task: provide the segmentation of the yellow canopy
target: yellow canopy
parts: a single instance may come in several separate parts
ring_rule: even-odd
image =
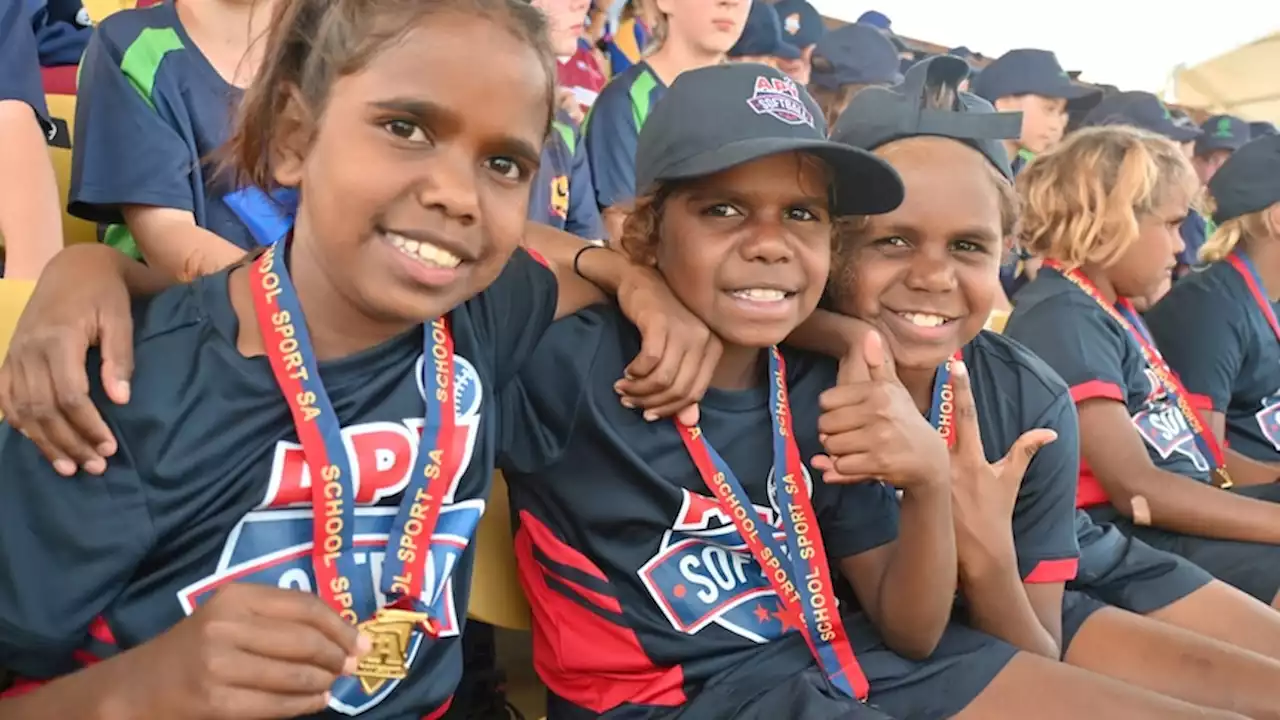
[[[1174,75],[1174,89],[1177,104],[1187,107],[1203,109],[1210,113],[1228,113],[1253,121],[1265,120],[1280,124],[1280,44],[1280,31],[1194,66],[1178,68]]]

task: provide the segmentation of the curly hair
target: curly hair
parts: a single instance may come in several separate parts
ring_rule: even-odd
[[[1023,202],[1021,232],[1024,245],[1033,253],[1075,269],[1087,263],[1107,266],[1116,262],[1139,237],[1139,218],[1152,212],[1174,192],[1185,192],[1190,198],[1198,185],[1196,172],[1179,147],[1164,137],[1139,129],[1122,126],[1104,126],[1078,130],[1053,150],[1041,155],[1018,176],[1016,184]]]
[[[1225,259],[1239,244],[1248,242],[1252,239],[1264,238],[1280,233],[1280,228],[1272,229],[1267,218],[1270,207],[1265,209],[1233,218],[1217,226],[1198,252],[1198,260],[1207,263],[1217,262]],[[1206,201],[1206,211],[1212,214],[1214,202],[1209,196]]]

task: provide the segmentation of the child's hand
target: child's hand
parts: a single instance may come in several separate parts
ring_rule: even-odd
[[[73,475],[78,467],[97,475],[105,471],[107,458],[116,452],[116,440],[91,400],[85,362],[90,347],[101,344],[101,381],[111,401],[127,403],[133,363],[132,317],[128,290],[113,248],[99,245],[65,249],[47,266],[16,327],[4,365],[0,370],[0,414],[16,429],[32,440],[61,475]]]
[[[818,420],[818,429],[827,455],[815,457],[812,462],[813,468],[823,471],[826,482],[843,483],[879,479],[905,491],[945,486],[950,474],[946,444],[919,411],[898,379],[879,333],[868,332],[861,347],[842,361],[838,384],[821,395],[819,401],[823,413]]]
[[[953,516],[962,568],[981,558],[1007,559],[1014,556],[1012,519],[1023,476],[1037,452],[1058,437],[1053,430],[1035,429],[1021,435],[1002,459],[991,465],[986,460],[969,376],[963,362],[954,362],[951,379],[954,395],[956,440],[951,453],[951,482]]]
[[[651,421],[675,415],[682,424],[693,425],[698,422],[697,403],[705,393],[722,352],[720,340],[672,294],[664,279],[653,269],[634,265],[619,288],[617,298],[621,311],[640,331],[642,342],[639,354],[625,370],[625,376],[614,385],[624,406],[644,409],[645,418]]]
[[[359,657],[369,649],[368,640],[314,595],[298,591],[246,584],[227,586],[190,616],[156,639],[120,657],[135,665],[127,675],[138,678],[138,685],[126,690],[144,710],[138,717],[213,720],[265,720],[306,716],[327,709],[329,689],[340,675],[353,674]]]

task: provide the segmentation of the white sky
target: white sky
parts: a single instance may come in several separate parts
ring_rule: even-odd
[[[1195,64],[1280,29],[1280,0],[948,0],[809,0],[823,15],[853,21],[865,10],[876,9],[889,17],[897,34],[952,47],[962,45],[991,58],[1013,48],[1032,47],[1053,50],[1066,69],[1083,71],[1082,80],[1113,84],[1123,89],[1162,92],[1176,64]]]

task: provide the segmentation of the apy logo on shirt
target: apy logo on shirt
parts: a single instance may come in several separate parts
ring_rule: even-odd
[[[313,593],[315,585],[311,556],[312,542],[311,473],[299,444],[281,440],[276,446],[267,493],[258,508],[245,516],[228,535],[214,574],[178,591],[178,600],[188,616],[225,584],[250,582]],[[400,496],[408,485],[423,428],[422,417],[395,422],[371,422],[342,428],[343,439],[351,459],[356,502],[355,559],[357,566],[368,570],[379,606],[387,602],[380,589],[387,541],[398,511],[398,505],[374,506]],[[478,433],[483,390],[478,373],[467,359],[455,355],[455,414],[458,422],[457,445],[447,451],[463,453],[463,459],[448,491],[432,539],[424,597],[441,638],[456,637],[460,632],[452,575],[474,534],[486,505],[482,498],[457,500],[455,496],[471,462]],[[366,693],[356,678],[343,675],[331,689],[330,709],[346,715],[358,715],[383,702],[403,681],[389,680],[372,693]],[[408,663],[411,668],[428,639],[416,630],[410,640]],[[419,390],[422,394],[423,359],[419,358],[416,368]]]
[[[1144,367],[1144,373],[1150,387],[1143,408],[1132,416],[1132,422],[1142,437],[1163,459],[1168,460],[1175,452],[1189,459],[1199,472],[1209,472],[1211,467],[1197,446],[1194,435],[1180,408],[1166,392],[1154,371]]]
[[[1256,421],[1262,434],[1273,446],[1276,450],[1280,452],[1280,389],[1261,400],[1261,408],[1255,415]]]
[[[638,575],[655,603],[676,630],[693,636],[712,623],[761,645],[799,628],[788,622],[779,599],[733,523],[714,498],[682,489],[683,502],[670,530],[666,531],[656,554],[639,569]],[[753,505],[757,519],[773,528],[774,537],[786,548],[786,536],[781,526],[779,508]],[[772,505],[774,478],[771,469],[768,484]],[[805,479],[811,491],[813,484],[806,468]]]
[[[754,112],[760,115],[768,115],[790,125],[807,125],[811,127],[815,125],[814,117],[800,97],[794,81],[789,78],[773,78],[759,75],[755,82],[753,95],[747,102]]]
[[[551,179],[550,196],[550,211],[553,217],[563,219],[567,218],[570,196],[569,180],[567,176],[559,175]]]

